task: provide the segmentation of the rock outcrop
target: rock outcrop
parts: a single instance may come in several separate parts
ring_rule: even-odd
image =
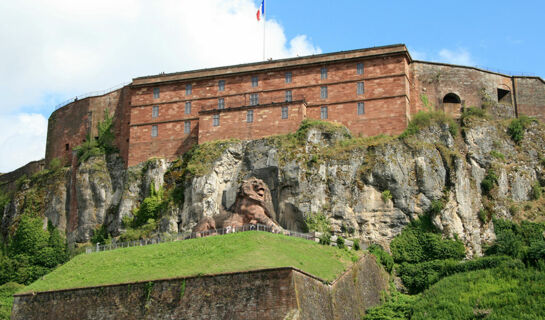
[[[204,218],[213,218],[236,207],[237,194],[244,180],[254,177],[264,182],[270,192],[273,219],[284,229],[306,231],[306,220],[313,215],[325,215],[333,233],[349,238],[357,238],[366,243],[376,242],[387,248],[391,240],[412,220],[424,214],[430,214],[433,222],[446,237],[459,237],[466,244],[468,256],[481,254],[483,245],[494,239],[493,226],[490,218],[493,214],[501,218],[517,219],[517,215],[528,214],[522,207],[529,207],[541,216],[540,209],[531,205],[533,185],[545,182],[544,168],[545,130],[541,124],[533,123],[525,130],[525,137],[519,146],[507,134],[507,122],[471,118],[465,119],[461,134],[453,136],[447,124],[437,123],[405,138],[386,137],[350,138],[345,128],[332,126],[311,127],[292,135],[274,137],[251,141],[227,141],[203,170],[197,173],[188,169],[191,163],[204,160],[188,157],[172,164],[160,159],[153,159],[126,170],[115,155],[96,157],[77,167],[65,169],[48,182],[22,184],[4,210],[1,233],[6,234],[28,206],[30,193],[40,193],[37,209],[56,226],[65,231],[72,242],[87,242],[96,228],[104,224],[114,237],[124,231],[123,218],[133,216],[133,211],[150,192],[152,184],[156,190],[163,187],[171,194],[176,191],[180,197],[169,201],[157,222],[158,232],[176,232],[191,231]],[[482,192],[481,182],[492,179],[493,187],[489,192]]]

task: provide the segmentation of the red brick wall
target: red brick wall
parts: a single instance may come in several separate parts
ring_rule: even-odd
[[[517,106],[519,115],[525,115],[537,117],[542,121],[545,121],[545,83],[540,78],[520,77],[515,77],[516,95]]]
[[[127,105],[129,101],[130,90],[126,87],[100,96],[91,97],[75,101],[57,110],[50,116],[48,124],[48,134],[46,146],[46,166],[53,158],[61,158],[67,164],[71,163],[72,152],[73,148],[79,145],[85,140],[88,133],[93,140],[98,134],[97,127],[98,123],[104,119],[105,110],[109,111],[110,115],[114,116],[114,132],[116,136],[115,144],[119,147],[121,155],[125,157],[128,153],[128,113]],[[66,151],[66,144],[70,145]]]
[[[220,76],[201,80],[187,80],[182,83],[168,83],[134,88],[131,100],[131,117],[129,167],[154,156],[174,158],[186,150],[191,145],[183,134],[183,121],[190,119],[194,127],[193,119],[199,117],[197,134],[199,143],[213,140],[230,138],[253,139],[276,134],[282,134],[295,131],[305,116],[304,108],[300,105],[295,108],[290,108],[289,120],[281,120],[281,109],[278,103],[285,101],[285,91],[289,89],[292,93],[293,100],[305,100],[309,108],[330,104],[332,113],[329,120],[344,123],[355,134],[372,135],[380,133],[400,133],[406,125],[408,110],[408,94],[407,59],[402,55],[390,57],[371,58],[292,68],[282,68],[272,71]],[[226,109],[245,107],[249,106],[251,93],[258,93],[260,107],[254,109],[254,123],[246,123],[247,108],[234,111],[225,110],[221,111],[219,127],[212,127],[212,114],[203,111],[218,109],[218,98],[224,98]],[[366,115],[357,116],[357,101],[365,101]],[[151,139],[151,126],[154,124],[158,125],[159,136]],[[364,82],[364,93],[357,95],[357,82]],[[320,95],[322,86],[327,86],[328,98],[322,99]],[[159,106],[159,117],[152,118],[152,106]],[[287,71],[292,72],[292,83],[286,83],[284,77]],[[225,80],[225,91],[218,91],[218,80]],[[364,64],[364,74],[357,74],[357,65],[360,62]],[[321,67],[327,67],[327,79],[321,79]],[[191,114],[185,114],[185,102],[191,102]],[[156,86],[161,90],[159,98],[153,98],[153,91]],[[258,76],[258,87],[252,87],[252,76]],[[191,94],[186,96],[186,86],[189,82],[192,86]],[[308,116],[319,119],[319,113]],[[262,107],[270,104],[268,110]],[[195,142],[195,137],[189,140]]]
[[[300,103],[298,104],[289,104],[288,109],[288,119],[282,119],[281,115],[282,104],[270,105],[266,107],[246,108],[240,108],[236,110],[225,110],[222,112],[216,112],[220,117],[220,125],[213,127],[213,114],[209,113],[201,115],[199,121],[199,143],[221,139],[234,138],[245,140],[255,139],[277,134],[285,134],[296,131],[305,115],[306,109],[304,104]],[[253,110],[253,122],[247,123],[247,114],[248,110]]]

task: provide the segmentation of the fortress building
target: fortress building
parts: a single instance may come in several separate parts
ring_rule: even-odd
[[[270,61],[136,78],[126,87],[104,94],[74,101],[56,110],[49,119],[46,153],[46,163],[57,157],[69,162],[74,160],[72,149],[88,137],[95,138],[97,123],[102,120],[106,109],[114,115],[116,143],[128,166],[133,166],[152,157],[176,158],[198,143],[227,138],[254,139],[276,134],[294,132],[305,118],[343,123],[354,135],[400,134],[406,127],[413,113],[432,107],[458,116],[464,107],[494,106],[493,112],[502,117],[515,117],[522,113],[545,120],[545,82],[538,77],[510,76],[466,66],[459,66],[413,60],[403,44]]]

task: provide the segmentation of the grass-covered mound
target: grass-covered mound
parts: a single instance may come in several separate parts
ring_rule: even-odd
[[[542,319],[545,315],[545,272],[541,272],[533,268],[522,268],[500,267],[457,274],[443,279],[424,292],[414,305],[413,313],[411,319],[487,319],[491,320],[500,319]]]
[[[307,240],[263,232],[245,232],[240,233],[145,246],[120,249],[111,251],[80,255],[25,288],[20,292],[40,291],[159,279],[164,278],[210,274],[251,270],[275,267],[295,267],[328,281],[336,279],[356,258],[354,253],[332,247],[320,245]]]

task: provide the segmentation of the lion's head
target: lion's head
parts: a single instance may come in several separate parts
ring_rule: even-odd
[[[239,191],[238,198],[241,199],[243,198],[250,199],[258,203],[264,210],[267,216],[275,221],[276,217],[272,203],[272,199],[270,191],[267,185],[263,180],[253,177],[243,181]]]

